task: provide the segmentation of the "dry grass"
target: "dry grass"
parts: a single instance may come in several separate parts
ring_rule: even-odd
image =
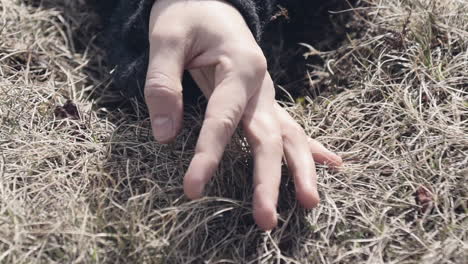
[[[347,164],[339,173],[318,167],[322,202],[319,208],[308,212],[297,207],[290,178],[285,175],[279,207],[281,222],[279,228],[269,233],[258,231],[251,218],[250,155],[242,148],[241,137],[233,141],[205,199],[191,202],[184,198],[181,185],[183,175],[192,154],[201,118],[196,115],[187,116],[187,126],[176,144],[168,146],[155,145],[150,134],[148,121],[143,113],[129,114],[122,111],[99,108],[87,94],[92,91],[108,86],[107,76],[100,64],[102,53],[96,46],[92,34],[92,17],[79,1],[53,7],[53,1],[44,1],[41,7],[14,0],[0,0],[0,263],[319,263],[466,263],[468,246],[468,3],[464,0],[416,1],[370,0],[367,7],[354,10],[355,22],[361,29],[358,34],[349,36],[349,43],[335,51],[318,53],[326,62],[323,69],[314,65],[311,76],[321,71],[328,73],[327,90],[308,104],[289,104],[288,109],[303,125],[309,134],[343,155]],[[78,105],[79,113],[61,119],[66,110],[57,111],[69,98]]]

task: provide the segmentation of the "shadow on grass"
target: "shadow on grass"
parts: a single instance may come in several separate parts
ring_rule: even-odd
[[[196,201],[190,201],[183,196],[182,179],[192,156],[200,125],[198,121],[187,117],[188,126],[181,134],[176,143],[166,146],[155,144],[150,133],[149,121],[122,122],[116,130],[110,144],[109,154],[104,168],[109,177],[95,184],[109,189],[104,196],[96,199],[96,213],[102,215],[103,220],[108,224],[105,229],[116,233],[123,241],[121,255],[122,261],[147,261],[157,255],[164,261],[171,263],[199,263],[206,260],[215,261],[231,259],[235,262],[242,262],[272,258],[286,259],[304,255],[301,249],[302,242],[319,235],[309,223],[305,216],[307,212],[296,205],[294,194],[294,187],[290,177],[284,172],[280,201],[278,208],[281,220],[279,227],[270,234],[260,231],[255,225],[252,217],[251,204],[252,194],[251,161],[249,153],[244,149],[242,138],[238,134],[226,150],[225,156],[218,171],[207,187],[206,197]]]
[[[262,46],[268,59],[270,71],[273,79],[294,97],[307,95],[313,98],[318,96],[324,91],[329,89],[325,83],[329,73],[324,69],[326,54],[303,56],[311,51],[301,43],[309,45],[320,52],[327,52],[335,50],[348,42],[349,35],[358,33],[360,26],[354,17],[356,12],[342,12],[356,6],[364,5],[360,0],[351,0],[347,1],[339,0],[318,1],[280,0],[278,6],[277,11],[271,23],[266,27]],[[285,96],[282,92],[278,94],[280,98]]]

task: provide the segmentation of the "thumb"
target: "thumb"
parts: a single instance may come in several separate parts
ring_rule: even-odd
[[[156,140],[161,143],[168,143],[175,138],[182,125],[183,109],[182,89],[181,78],[183,72],[184,64],[183,52],[178,52],[175,46],[169,47],[162,42],[151,44],[149,61],[144,93],[151,121],[153,134]]]

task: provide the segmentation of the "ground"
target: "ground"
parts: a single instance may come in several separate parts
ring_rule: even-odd
[[[154,143],[143,107],[136,106],[133,111],[117,107],[112,96],[100,97],[96,94],[111,94],[108,70],[103,63],[103,51],[98,47],[99,31],[95,18],[81,1],[35,1],[1,0],[0,9],[0,263],[466,263],[468,255],[468,4],[465,0],[359,1],[354,9],[330,12],[331,23],[346,13],[347,20],[338,23],[343,37],[331,46],[312,40],[303,47],[303,79],[300,83],[307,92],[290,99],[283,95],[283,104],[309,134],[343,156],[345,164],[340,170],[318,167],[321,205],[313,210],[302,210],[295,201],[293,184],[285,169],[279,205],[280,226],[271,232],[262,232],[254,225],[251,215],[251,159],[240,132],[233,139],[204,199],[189,202],[183,195],[182,178],[192,155],[203,112],[202,107],[193,109],[186,117],[186,126],[175,144],[164,146]],[[271,63],[272,73],[280,85],[289,86],[278,65]]]

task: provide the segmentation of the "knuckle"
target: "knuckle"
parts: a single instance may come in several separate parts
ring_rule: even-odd
[[[181,87],[168,76],[162,73],[153,72],[148,74],[145,85],[144,94],[147,100],[151,98],[163,96],[179,96],[181,93]]]
[[[305,136],[305,133],[303,129],[298,123],[294,122],[290,122],[284,127],[282,133],[283,138],[287,138],[292,137],[296,138],[300,136]]]
[[[228,116],[218,117],[208,117],[206,121],[208,123],[212,123],[216,129],[218,129],[223,132],[225,138],[230,138],[236,127],[236,122],[235,118],[231,115],[226,115]]]
[[[236,64],[236,66],[240,71],[241,75],[249,79],[259,79],[263,80],[264,76],[267,71],[267,61],[263,53],[259,47],[258,49],[252,48],[243,48],[235,47],[232,52],[233,56],[234,63],[231,63],[230,59],[225,59],[227,65],[233,67],[232,64]]]
[[[282,151],[283,147],[283,139],[281,129],[274,118],[273,118],[268,115],[262,115],[264,116],[254,118],[245,126],[248,138],[251,145],[255,148],[260,148],[262,149],[267,148],[275,151],[279,150]]]
[[[268,149],[268,151],[272,151],[279,152],[283,151],[283,142],[281,137],[279,133],[270,133],[269,135],[265,136],[260,136],[254,135],[254,136],[250,138],[250,144],[252,145],[254,152],[259,152],[257,151]]]
[[[244,62],[249,67],[242,67],[246,70],[243,73],[249,78],[258,79],[256,78],[264,80],[263,79],[263,78],[267,70],[267,63],[266,59],[262,53],[260,52],[252,51],[248,51],[247,54],[243,54]]]
[[[150,34],[150,44],[156,44],[159,46],[163,45],[166,46],[171,47],[178,46],[182,43],[184,38],[184,34],[179,30],[174,29],[172,30],[158,30]]]
[[[235,121],[233,118],[229,117],[225,117],[218,119],[218,121],[222,129],[223,129],[228,133],[230,134],[234,131],[235,127]]]
[[[264,74],[267,70],[267,63],[266,59],[263,54],[259,53],[256,53],[249,56],[248,60],[251,66],[252,64],[253,70],[256,74]]]
[[[232,59],[230,57],[226,56],[221,56],[219,59],[220,66],[222,67],[223,71],[229,72],[235,69],[234,63]]]
[[[149,71],[147,75],[146,81],[146,85],[147,87],[160,86],[166,86],[168,87],[173,85],[175,83],[174,82],[171,77],[168,76],[168,75],[161,72],[155,71]]]
[[[269,146],[267,147],[276,150],[282,150],[283,148],[283,142],[281,136],[278,134],[276,133],[265,137],[264,138],[261,143],[262,144],[265,146]]]
[[[232,134],[236,128],[242,115],[244,110],[241,104],[234,104],[229,107],[218,113],[211,113],[207,114],[206,118],[206,122],[211,123],[211,125],[225,132],[227,136],[231,137]]]

